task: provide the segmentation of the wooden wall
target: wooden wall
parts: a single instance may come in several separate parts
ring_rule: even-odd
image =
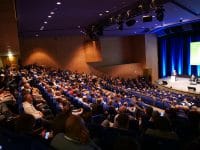
[[[21,60],[24,65],[28,64],[37,63],[43,65],[53,66],[74,71],[91,73],[92,72],[97,73],[101,73],[113,75],[117,75],[125,77],[133,77],[139,74],[142,74],[145,64],[145,36],[139,35],[141,36],[123,37],[113,37],[103,38],[97,43],[93,42],[89,43],[84,41],[84,37],[80,36],[60,37],[36,38],[28,38],[20,40],[21,56]]]

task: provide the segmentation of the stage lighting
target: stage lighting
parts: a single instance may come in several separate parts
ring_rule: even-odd
[[[151,0],[141,0],[140,3],[139,7],[141,8],[139,9],[143,9],[141,10],[145,12],[149,12],[149,11],[151,8]]]
[[[96,34],[94,28],[95,30],[95,26],[93,26],[87,29],[86,30],[86,35],[92,40],[97,40],[98,38],[98,36]]]
[[[157,20],[161,22],[162,20],[163,22],[164,16],[164,11],[165,11],[163,7],[158,7],[155,12],[156,14],[156,16]]]
[[[147,16],[143,16],[142,20],[143,18],[143,22],[151,22],[152,20],[152,16],[150,15],[145,15]]]
[[[121,17],[121,14],[118,18],[117,22],[118,26],[119,31],[120,30],[123,30],[123,21]]]
[[[133,26],[136,22],[136,20],[135,19],[131,19],[127,21],[126,24],[128,27]]]
[[[119,30],[123,30],[123,22],[122,22],[118,24],[118,28]]]
[[[98,36],[102,36],[103,34],[103,26],[100,26],[100,28],[99,26],[96,32],[96,33]]]
[[[159,7],[163,5],[163,0],[152,0],[152,6],[155,7]]]

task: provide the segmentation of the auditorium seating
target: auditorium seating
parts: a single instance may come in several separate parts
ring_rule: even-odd
[[[143,144],[142,149],[147,149],[150,147],[157,149],[171,149],[175,148],[179,149],[179,141],[162,139],[162,138],[143,136],[145,132],[141,126],[142,117],[146,118],[146,108],[153,106],[161,109],[166,110],[166,115],[171,119],[172,130],[177,133],[181,140],[190,140],[195,131],[189,134],[185,130],[189,128],[190,123],[186,124],[189,119],[187,120],[189,110],[183,110],[187,119],[183,119],[183,115],[177,111],[181,108],[174,108],[177,104],[182,105],[186,97],[192,105],[190,107],[199,105],[198,98],[190,96],[160,89],[142,78],[125,80],[125,79],[98,77],[98,80],[93,83],[90,78],[81,74],[58,70],[60,72],[47,70],[43,73],[49,77],[44,78],[36,77],[40,74],[40,69],[34,73],[30,71],[28,66],[23,68],[29,71],[28,75],[31,80],[32,86],[37,87],[53,112],[55,116],[63,111],[62,110],[58,102],[52,94],[46,88],[47,85],[56,91],[61,90],[63,97],[64,95],[74,108],[83,108],[87,112],[91,113],[93,108],[92,105],[97,103],[99,98],[101,101],[101,105],[103,108],[104,113],[96,115],[92,114],[91,118],[87,119],[86,124],[91,133],[91,137],[94,138],[101,148],[104,149],[110,148],[111,149],[115,146],[116,142],[123,141],[122,143],[130,144],[130,141]],[[109,121],[113,121],[115,116],[119,111],[122,106],[126,106],[126,113],[132,117],[129,123],[129,127],[127,130],[123,130],[116,128],[106,127],[102,127],[101,123],[104,119],[108,119]],[[19,115],[23,113],[21,109],[23,96],[20,88],[18,88],[18,97],[16,101]],[[108,116],[110,105],[117,111],[113,113],[110,118]],[[1,133],[5,145],[7,144],[5,139],[7,139],[7,135]],[[154,124],[147,121],[147,126],[149,122],[149,127],[155,128]],[[46,145],[38,144],[39,149],[43,149]],[[127,110],[133,106],[134,106],[133,112]],[[19,144],[15,146],[23,149],[22,145]],[[82,101],[84,96],[87,101]],[[112,105],[109,104],[112,99]],[[135,102],[133,99],[135,96]],[[82,82],[79,81],[81,78]]]

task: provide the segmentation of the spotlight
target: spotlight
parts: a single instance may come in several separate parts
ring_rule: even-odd
[[[119,22],[118,24],[118,28],[119,30],[123,30],[123,22]]]
[[[136,22],[136,20],[135,19],[131,19],[127,21],[126,24],[128,27],[133,26]]]
[[[116,23],[116,18],[112,17],[110,19],[109,17],[108,24],[111,25],[112,25]]]
[[[128,10],[125,15],[125,19],[129,19],[134,17],[134,11],[132,10]]]
[[[118,28],[119,30],[123,30],[123,19],[122,14],[119,14],[116,20],[117,24],[118,24]]]

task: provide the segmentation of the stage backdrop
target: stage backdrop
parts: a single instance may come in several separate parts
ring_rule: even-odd
[[[200,76],[200,66],[196,66],[190,65],[190,43],[193,42],[200,41],[200,33],[193,33],[190,32],[186,33],[180,33],[177,35],[166,36],[158,39],[158,44],[159,68],[159,76],[160,78],[164,77],[169,76],[171,75],[173,70],[176,70],[177,74],[180,75],[186,75],[191,76],[189,75],[193,74],[197,76]]]

